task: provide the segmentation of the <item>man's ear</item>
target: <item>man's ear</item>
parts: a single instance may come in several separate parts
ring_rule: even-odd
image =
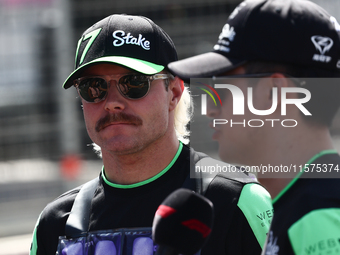
[[[268,110],[270,113],[273,108],[274,113],[280,113],[281,109],[280,104],[281,106],[281,91],[283,87],[289,86],[289,81],[283,74],[279,73],[274,73],[267,78],[261,79],[260,82],[256,85],[255,90],[253,97],[253,105],[255,109],[262,110]]]
[[[180,78],[176,76],[174,79],[170,80],[170,83],[168,89],[170,93],[171,98],[170,99],[170,111],[175,109],[177,105],[181,98],[182,94],[184,90],[184,83]]]
[[[281,73],[275,73],[270,76],[271,80],[270,79],[272,88],[277,88],[277,95],[278,103],[280,106],[281,102],[281,96],[282,88],[289,87],[293,86],[292,85],[291,81],[286,76]]]

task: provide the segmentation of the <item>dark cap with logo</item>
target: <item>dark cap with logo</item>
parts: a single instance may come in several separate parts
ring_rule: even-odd
[[[105,18],[92,26],[85,31],[78,42],[75,60],[75,69],[65,81],[63,87],[66,89],[73,85],[73,80],[79,77],[82,71],[89,66],[101,63],[111,63],[121,65],[141,73],[151,75],[159,72],[166,68],[167,64],[177,60],[177,53],[173,42],[166,32],[151,20],[145,17],[140,16],[120,15],[116,14]]]
[[[262,60],[320,68],[340,72],[340,26],[337,21],[322,8],[314,3],[306,0],[246,0],[237,6],[231,14],[223,28],[213,51],[185,59],[169,64],[168,69],[183,79],[214,76],[231,70],[251,60]]]

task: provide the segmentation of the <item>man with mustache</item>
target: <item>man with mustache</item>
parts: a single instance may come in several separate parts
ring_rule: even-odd
[[[215,130],[213,138],[219,142],[219,156],[227,162],[249,166],[248,169],[260,170],[259,180],[268,190],[273,197],[274,217],[263,254],[334,254],[340,251],[339,241],[340,225],[340,181],[339,177],[340,157],[333,145],[330,133],[330,126],[340,104],[340,82],[340,26],[336,19],[315,3],[305,0],[245,0],[232,13],[224,26],[213,51],[175,62],[169,65],[169,69],[183,79],[206,77],[213,77],[212,82],[221,98],[222,104],[208,103],[207,115],[219,124],[213,126]],[[236,108],[235,102],[241,102]]]
[[[126,15],[111,15],[87,29],[79,40],[76,56],[76,69],[67,79],[64,84],[65,89],[75,86],[81,99],[87,131],[103,161],[103,167],[99,177],[94,180],[64,194],[48,205],[41,214],[34,232],[31,254],[81,254],[154,254],[155,248],[151,238],[151,229],[155,213],[158,207],[167,196],[178,188],[185,188],[200,192],[213,202],[215,210],[215,221],[210,238],[202,249],[201,254],[258,254],[264,242],[269,225],[268,219],[262,220],[256,216],[264,212],[272,210],[268,192],[251,176],[241,173],[219,174],[204,187],[201,180],[190,176],[190,161],[196,162],[202,158],[210,159],[204,155],[196,152],[186,145],[188,133],[186,126],[190,118],[190,97],[187,89],[178,77],[174,77],[166,68],[167,64],[178,59],[172,40],[161,28],[145,17]],[[230,165],[214,161],[225,166]],[[192,226],[199,231],[198,226]]]

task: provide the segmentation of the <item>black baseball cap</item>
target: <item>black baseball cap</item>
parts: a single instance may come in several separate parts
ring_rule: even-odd
[[[167,64],[178,59],[176,50],[173,42],[167,33],[150,19],[142,16],[134,16],[122,14],[114,14],[103,19],[92,26],[85,31],[78,42],[75,60],[75,69],[64,82],[63,87],[66,89],[72,86],[74,79],[79,78],[79,76],[84,69],[90,66],[101,63],[108,63],[117,64],[144,74],[150,75],[158,73],[168,66]]]
[[[336,20],[322,8],[314,3],[306,0],[246,0],[239,4],[230,15],[219,36],[217,43],[214,47],[213,51],[171,63],[167,67],[175,74],[185,80],[192,78],[211,77],[234,69],[250,60],[261,60],[321,68],[340,72],[340,26]]]

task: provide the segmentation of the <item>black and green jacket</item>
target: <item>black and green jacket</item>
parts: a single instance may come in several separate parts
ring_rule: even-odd
[[[340,157],[336,151],[331,150],[329,151],[323,151],[312,158],[302,169],[304,170],[292,180],[286,188],[273,200],[273,204],[275,213],[265,247],[262,254],[271,255],[288,254],[305,255],[315,255],[340,254]]]
[[[233,254],[260,254],[261,248],[265,241],[272,215],[272,207],[270,195],[256,180],[242,173],[225,173],[217,174],[209,184],[205,191],[205,196],[213,202],[215,215],[213,228],[209,240],[203,248],[201,254]],[[130,185],[120,185],[109,182],[106,178],[103,169],[99,177],[99,183],[92,199],[90,213],[88,231],[128,228],[138,228],[151,227],[156,210],[165,198],[173,191],[186,185],[190,172],[190,158],[194,156],[200,156],[200,154],[181,144],[176,155],[171,163],[157,175],[145,181]],[[76,188],[62,195],[46,206],[39,218],[34,233],[30,255],[55,255],[57,248],[59,236],[65,236],[65,225],[74,201],[80,189]]]

